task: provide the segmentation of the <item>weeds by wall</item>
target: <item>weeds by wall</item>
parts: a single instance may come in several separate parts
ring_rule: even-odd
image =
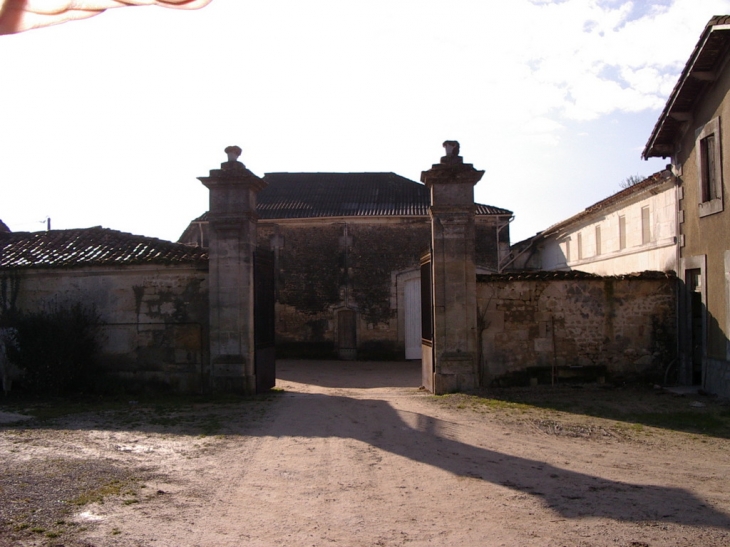
[[[41,311],[14,314],[4,318],[5,325],[15,329],[12,342],[8,348],[8,357],[22,372],[17,384],[25,391],[37,394],[54,395],[92,391],[100,386],[101,370],[99,364],[100,346],[98,332],[100,321],[95,311],[80,304],[60,305],[54,304]]]

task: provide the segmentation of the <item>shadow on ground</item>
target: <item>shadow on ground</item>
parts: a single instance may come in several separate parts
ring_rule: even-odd
[[[169,415],[169,424],[147,418],[156,416],[154,409],[145,417],[146,406],[137,404],[120,409],[108,409],[100,413],[89,412],[76,418],[68,416],[39,425],[28,423],[4,426],[0,429],[107,429],[188,435],[199,435],[200,426],[180,419],[181,414],[207,415],[216,430],[230,436],[267,437],[348,438],[469,480],[484,481],[541,499],[546,506],[564,518],[601,517],[630,522],[661,522],[730,529],[730,517],[708,505],[686,489],[609,480],[601,477],[560,468],[542,461],[504,453],[485,433],[482,447],[458,441],[459,426],[424,413],[397,411],[387,396],[418,396],[413,380],[419,377],[418,363],[407,363],[387,381],[383,363],[345,363],[310,364],[293,362],[280,367],[282,378],[311,386],[328,386],[338,378],[337,387],[359,388],[398,387],[410,386],[410,390],[399,390],[378,398],[376,393],[365,391],[348,396],[300,391],[285,392],[238,402],[208,403],[180,407]]]
[[[634,426],[648,426],[683,432],[703,434],[720,438],[730,438],[730,406],[727,401],[696,394],[677,395],[649,386],[638,385],[617,387],[596,384],[567,385],[488,389],[468,395],[474,404],[490,405],[492,401],[497,401],[619,421]]]

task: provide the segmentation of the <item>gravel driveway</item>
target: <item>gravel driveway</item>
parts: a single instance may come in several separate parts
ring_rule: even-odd
[[[612,420],[520,405],[474,406],[467,397],[433,397],[419,390],[420,371],[418,363],[388,363],[279,361],[277,393],[251,400],[167,405],[130,401],[98,410],[0,426],[0,451],[3,461],[0,545],[42,545],[72,547],[151,546],[166,547],[199,546],[341,545],[345,546],[402,545],[586,547],[730,546],[730,442],[727,438],[630,425]]]

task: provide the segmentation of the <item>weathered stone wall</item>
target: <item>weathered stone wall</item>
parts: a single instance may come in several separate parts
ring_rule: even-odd
[[[111,373],[135,382],[166,384],[175,391],[192,392],[203,390],[207,384],[208,362],[208,302],[207,271],[188,267],[125,266],[118,268],[38,269],[13,272],[17,294],[14,305],[18,311],[41,311],[47,306],[79,303],[94,308],[102,321],[101,338],[103,349],[103,363]],[[0,273],[8,278],[10,272]]]
[[[363,354],[396,356],[403,352],[403,335],[397,321],[398,303],[394,286],[394,273],[418,267],[421,253],[429,247],[430,229],[427,219],[406,220],[398,219],[390,221],[346,221],[337,220],[282,223],[262,222],[258,225],[259,244],[275,252],[277,284],[277,346],[282,354],[287,355],[287,345],[304,354],[311,350],[334,354],[338,339],[337,312],[348,309],[357,311],[357,345]]]
[[[630,276],[602,277],[576,272],[543,272],[531,274],[478,275],[477,291],[483,385],[498,383],[527,383],[533,378],[548,382],[554,369],[560,377],[584,374],[589,377],[607,376],[631,379],[646,377],[660,378],[676,354],[676,280],[673,276],[652,272]]]

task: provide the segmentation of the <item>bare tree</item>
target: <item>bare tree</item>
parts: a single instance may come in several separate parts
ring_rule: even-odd
[[[635,175],[631,175],[622,180],[619,185],[622,189],[626,189],[646,180],[647,177],[637,174]]]

